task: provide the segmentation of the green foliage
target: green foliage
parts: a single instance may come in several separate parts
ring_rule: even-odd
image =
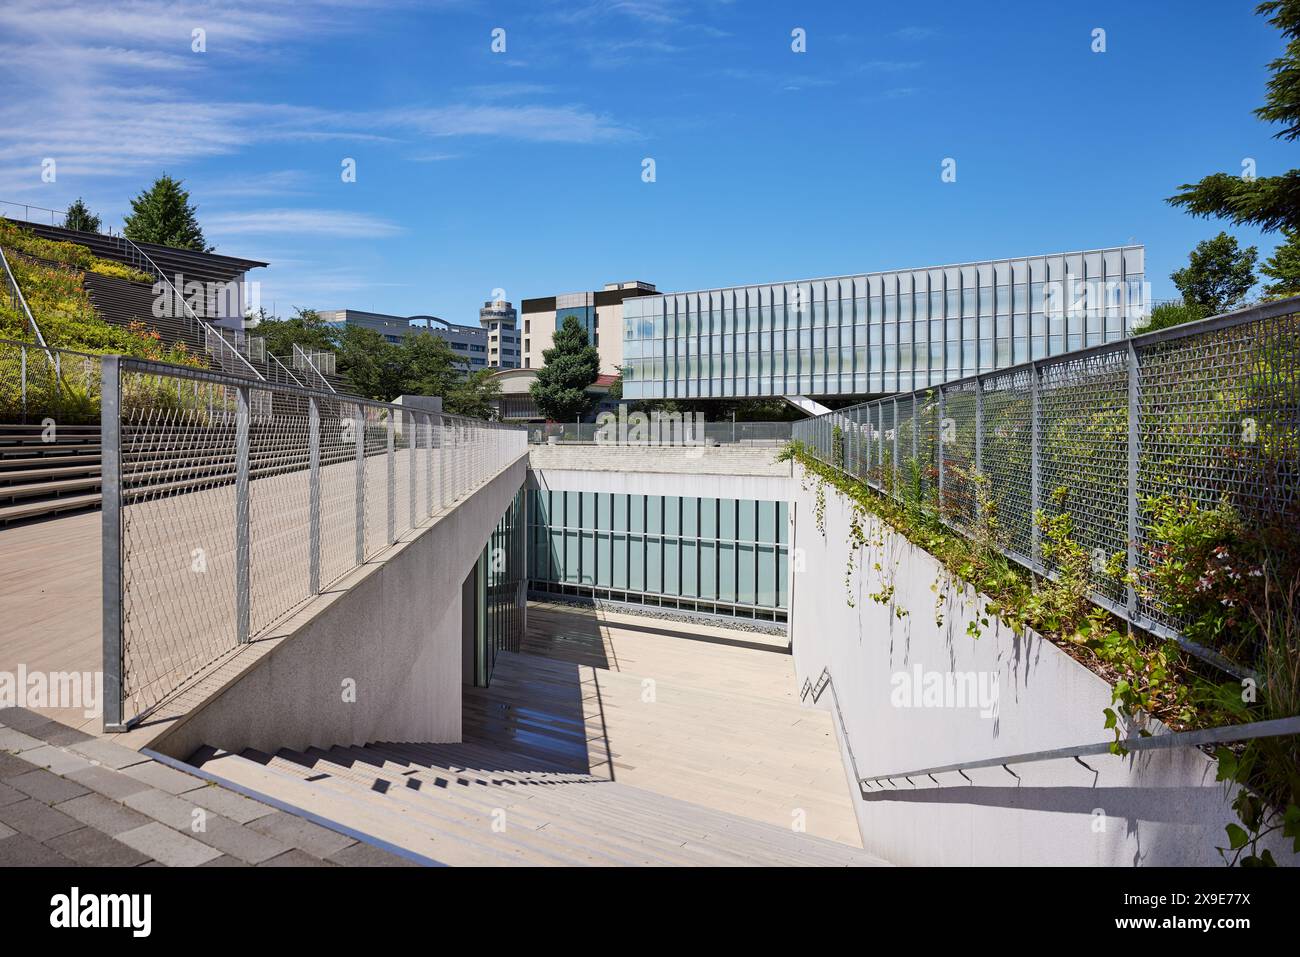
[[[403,392],[407,378],[404,350],[390,343],[377,331],[359,326],[344,325],[337,333],[335,338],[338,371],[347,380],[354,394],[381,401],[390,401]]]
[[[1253,246],[1241,250],[1236,239],[1225,232],[1221,232],[1214,238],[1200,242],[1189,256],[1189,264],[1171,274],[1171,278],[1181,293],[1184,302],[1204,309],[1208,316],[1229,311],[1243,301],[1257,280],[1253,271],[1257,258],[1257,249]]]
[[[1265,285],[1263,291],[1265,296],[1271,298],[1283,298],[1300,294],[1300,230],[1287,229],[1285,233],[1285,241],[1276,247],[1272,256],[1260,266],[1260,272],[1274,281]]]
[[[287,319],[280,319],[270,315],[263,308],[250,318],[256,320],[253,330],[255,334],[264,338],[267,350],[276,356],[292,356],[294,344],[305,349],[318,351],[331,350],[335,347],[335,330],[320,317],[316,310],[295,307],[294,315]]]
[[[450,413],[488,420],[496,416],[498,409],[496,402],[501,394],[499,382],[491,370],[480,370],[470,373],[454,382],[444,397],[444,410]]]
[[[574,316],[567,316],[554,337],[552,348],[543,351],[544,366],[529,389],[540,414],[553,421],[570,421],[587,412],[590,407],[590,399],[586,391],[597,379],[599,372],[599,355],[597,350],[589,344],[586,331]]]
[[[1251,224],[1267,231],[1300,229],[1300,170],[1293,170],[1276,176],[1251,178],[1220,172],[1180,187],[1181,192],[1166,201],[1196,216],[1223,218],[1240,225]],[[1268,64],[1273,76],[1268,80],[1266,102],[1254,112],[1262,121],[1283,124],[1283,129],[1275,135],[1290,141],[1300,136],[1300,0],[1270,0],[1257,7],[1257,13],[1268,16],[1271,24],[1280,30],[1287,43],[1284,54]]]
[[[163,174],[147,189],[131,200],[132,213],[126,216],[124,233],[126,237],[135,241],[206,252],[212,251],[213,247],[207,245],[197,219],[196,208],[190,201],[190,193],[183,188],[182,182]]]
[[[1208,317],[1211,313],[1200,305],[1180,301],[1176,302],[1162,303],[1152,308],[1147,320],[1134,330],[1138,333],[1149,332],[1197,321]]]
[[[92,214],[82,199],[78,198],[66,210],[63,228],[71,230],[86,232],[101,232],[101,220],[99,216]]]
[[[0,246],[38,258],[81,270],[113,276],[135,282],[153,282],[152,276],[118,262],[95,256],[88,247],[73,243],[45,239],[11,222],[0,220]]]

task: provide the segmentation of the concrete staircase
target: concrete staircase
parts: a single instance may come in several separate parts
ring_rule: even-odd
[[[238,785],[354,827],[392,844],[452,865],[668,866],[861,866],[885,863],[859,849],[679,800],[579,771],[540,766],[534,757],[473,745],[374,744],[362,747],[278,751],[274,756],[248,749],[237,755],[205,747],[189,762]]]
[[[0,424],[0,525],[98,506],[100,502],[100,472],[101,468],[100,425],[58,425],[57,441],[43,441],[43,426],[39,424]]]

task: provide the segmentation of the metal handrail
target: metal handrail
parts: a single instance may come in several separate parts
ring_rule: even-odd
[[[48,350],[48,345],[29,307],[13,273],[3,247],[0,247],[0,260],[3,264],[6,282],[9,287],[11,302],[19,305],[40,347]]]
[[[843,738],[853,776],[855,781],[862,781],[852,746],[850,735],[841,710],[829,666],[825,666],[815,686],[807,679],[799,697],[804,701],[811,692],[814,703],[818,703],[827,686],[832,692],[832,702]]]
[[[1168,734],[1132,737],[1117,743],[1129,752],[1163,750],[1300,734],[1300,716]],[[1015,776],[1007,766],[1068,758],[1079,759],[1083,757],[1111,753],[1116,742],[1109,741],[1034,752],[1029,752],[926,768],[897,773],[858,778],[859,784],[869,786],[902,778],[910,783],[912,778],[991,767],[1002,767]]]
[[[197,314],[176,288],[171,280],[138,245],[126,236],[115,237],[137,255],[169,290],[174,301],[179,301],[191,320],[195,323],[196,333],[204,336],[205,346],[215,338],[221,340],[221,345],[237,358],[254,378],[265,382],[265,376],[260,373],[245,356],[219,334],[213,326]]]
[[[311,370],[329,392],[337,394],[337,391],[317,366],[314,356],[306,351],[298,343],[292,343],[294,360],[300,359],[305,366]]]

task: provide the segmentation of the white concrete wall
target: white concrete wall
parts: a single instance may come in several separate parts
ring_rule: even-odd
[[[373,741],[457,742],[461,736],[462,584],[490,534],[526,477],[526,458],[522,457],[492,481],[339,584],[335,594],[322,598],[318,612],[309,608],[295,630],[218,693],[207,699],[150,745],[156,750],[183,760],[204,744],[235,751],[250,747],[265,751],[364,744]],[[343,700],[343,681],[356,681],[355,703]]]
[[[882,531],[884,544],[862,547],[845,588],[850,509],[830,486],[825,493],[824,535],[817,529],[815,488],[798,465],[792,487],[792,567],[791,636],[799,685],[829,668],[858,770],[863,777],[1108,740],[1102,710],[1110,705],[1110,685],[1053,644],[1031,633],[1019,637],[993,616],[977,640],[965,632],[977,612],[976,594],[943,587],[939,562],[894,533]],[[1216,762],[1197,749],[1085,758],[1088,768],[1071,759],[1011,766],[1018,779],[1000,767],[968,771],[970,783],[954,772],[869,792],[855,804],[865,849],[899,865],[1222,865],[1215,846],[1225,844],[1224,825],[1235,820],[1225,786],[1215,782]],[[898,707],[891,697],[894,676],[918,667],[928,672],[972,673],[998,685],[996,717],[982,717],[979,707]],[[882,606],[868,596],[880,592],[882,575],[896,584],[894,602]],[[936,583],[948,598],[943,626],[935,625]],[[825,692],[817,707],[832,708],[832,693]]]

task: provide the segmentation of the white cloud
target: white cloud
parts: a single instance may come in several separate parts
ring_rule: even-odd
[[[385,238],[400,234],[404,229],[395,223],[371,214],[329,209],[290,209],[264,209],[242,212],[219,213],[204,217],[204,232],[218,239],[224,235],[276,235],[280,234],[339,237],[361,239]]]

